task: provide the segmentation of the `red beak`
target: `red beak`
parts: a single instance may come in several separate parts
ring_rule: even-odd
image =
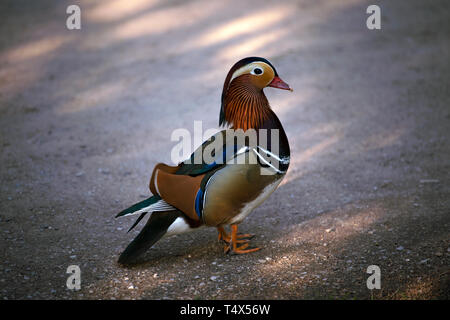
[[[285,90],[288,90],[293,91],[293,89],[279,77],[277,76],[276,75],[268,86]]]

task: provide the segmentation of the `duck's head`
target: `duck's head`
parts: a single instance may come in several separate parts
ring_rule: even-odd
[[[274,66],[268,60],[258,57],[249,57],[241,60],[234,64],[228,73],[223,87],[222,96],[222,101],[219,125],[225,125],[230,124],[235,129],[241,129],[246,130],[250,128],[258,128],[269,115],[270,106],[263,92],[263,88],[270,87],[293,91],[289,85],[280,78]]]

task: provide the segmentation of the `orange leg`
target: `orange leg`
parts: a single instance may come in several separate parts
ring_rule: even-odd
[[[261,248],[256,248],[246,249],[248,246],[248,241],[250,241],[246,239],[244,240],[239,240],[239,238],[247,238],[252,235],[245,234],[241,235],[237,235],[238,229],[238,225],[236,224],[232,224],[231,227],[231,240],[228,244],[224,249],[225,253],[232,252],[238,254],[242,254],[254,252],[260,249]],[[245,243],[238,247],[237,244],[239,243]]]
[[[218,226],[217,229],[219,233],[218,236],[218,241],[223,240],[224,242],[229,243],[231,241],[231,237],[230,236],[222,226]]]
[[[217,228],[218,232],[218,241],[222,240],[223,241],[228,244],[232,241],[231,237],[222,226],[218,226]],[[250,241],[248,240],[255,236],[251,234],[238,234],[237,237],[237,243],[244,243]]]

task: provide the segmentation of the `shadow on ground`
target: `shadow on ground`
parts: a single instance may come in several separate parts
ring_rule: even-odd
[[[367,1],[256,1],[225,3],[201,1],[116,1],[107,2],[78,1],[82,11],[82,31],[69,31],[65,27],[67,1],[51,2],[4,1],[0,5],[0,143],[1,157],[0,222],[2,238],[0,271],[1,295],[4,299],[126,299],[263,298],[292,299],[315,298],[448,299],[449,217],[448,159],[449,75],[448,3],[442,1],[427,3],[420,1],[382,1],[382,31],[370,31],[365,28]],[[148,195],[147,184],[152,167],[158,162],[170,162],[172,130],[182,127],[193,131],[193,120],[202,120],[203,130],[217,127],[220,91],[227,71],[236,60],[252,54],[270,58],[281,76],[296,89],[292,94],[267,90],[268,99],[285,127],[292,149],[291,169],[279,189],[243,223],[241,230],[257,234],[253,244],[264,248],[253,255],[224,256],[213,229],[162,240],[143,257],[143,263],[130,269],[116,265],[118,255],[136,233],[125,235],[132,220],[113,220],[114,213]],[[66,289],[66,268],[74,263],[82,269],[82,290],[74,293]],[[382,269],[382,289],[373,293],[366,288],[367,266],[377,264]]]

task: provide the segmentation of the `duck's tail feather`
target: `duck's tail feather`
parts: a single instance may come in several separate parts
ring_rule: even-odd
[[[164,211],[177,210],[175,208],[163,200],[161,198],[159,195],[155,195],[138,203],[137,203],[126,209],[117,214],[115,218],[139,214],[140,212],[140,215],[133,225],[129,228],[128,232],[132,230],[144,217],[147,213],[152,212]]]
[[[128,230],[127,233],[128,233],[143,219],[147,213],[148,212],[143,212],[136,220],[133,224]]]
[[[159,206],[159,202],[162,201],[164,202],[160,204],[167,204],[164,200],[163,201],[159,195],[153,195],[153,196],[135,204],[128,208],[120,212],[116,215],[116,218],[126,216],[132,215],[140,213],[152,211],[157,211],[155,210],[151,210]]]
[[[165,235],[169,227],[177,218],[182,216],[181,212],[177,210],[173,210],[171,211],[153,212],[146,224],[138,235],[127,247],[120,256],[118,262],[125,265],[132,263],[136,258],[147,250]],[[138,220],[142,219],[142,215],[140,216]]]

